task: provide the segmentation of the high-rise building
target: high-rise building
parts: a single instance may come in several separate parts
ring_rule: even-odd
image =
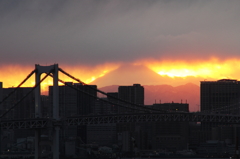
[[[59,86],[59,109],[60,117],[64,117],[80,115],[86,115],[92,113],[93,113],[93,106],[94,106],[97,95],[97,90],[96,92],[97,86],[95,85],[89,85],[87,86],[80,83],[78,83],[66,82],[66,86]],[[53,97],[53,86],[50,86],[49,89],[49,94],[51,100]],[[70,88],[73,87],[74,87],[78,89],[79,91],[75,90],[77,89]],[[71,87],[69,87],[70,84]]]
[[[200,96],[201,108],[201,112],[214,112],[228,114],[232,113],[237,114],[235,113],[239,114],[238,104],[240,100],[240,82],[236,80],[226,79],[221,79],[223,80],[213,81],[201,81],[201,88]]]
[[[83,85],[79,83],[66,82],[64,86],[59,86],[59,113],[60,117],[65,117],[81,115],[87,115],[93,113],[93,110],[95,102],[97,95],[97,90],[96,92],[97,86],[95,85]],[[86,126],[70,126],[66,129],[62,129],[61,131],[60,138],[65,139],[72,138],[76,138],[82,140],[85,144],[87,140],[87,130]],[[50,99],[52,102],[53,96],[53,86],[49,86],[49,93]],[[62,146],[63,145],[65,143],[61,142]],[[75,88],[70,88],[73,87]]]
[[[77,115],[77,91],[70,87],[63,85],[65,86],[59,86],[59,116],[61,117],[65,117]],[[52,105],[53,93],[53,86],[50,86],[49,89],[49,97],[51,101],[51,105]],[[66,84],[73,86],[73,83],[71,82],[66,82]],[[52,107],[51,110],[52,112]]]
[[[6,112],[8,110],[14,106],[14,108],[3,118],[14,119],[33,118],[35,114],[35,96],[34,92],[32,92],[29,94],[28,94],[32,89],[32,87],[23,87],[19,88],[5,100],[2,104],[2,113]],[[3,98],[9,95],[15,88],[3,88],[2,90],[2,94]],[[15,105],[15,104],[21,100],[22,100],[19,104]],[[22,98],[25,97],[24,99]]]
[[[13,88],[3,88],[1,89],[2,93],[2,98],[4,98],[10,94],[11,92],[12,94],[2,103],[1,108],[1,115],[2,115],[8,111],[9,111],[5,116],[4,114],[3,118],[8,119],[13,119],[17,120],[21,119],[34,118],[35,112],[35,95],[34,91],[32,92],[30,91],[34,88],[30,87],[22,87],[18,88],[15,92],[12,91],[16,88],[11,87]],[[25,138],[30,136],[34,136],[34,131],[26,130],[22,129],[15,129],[17,130],[12,130],[10,133],[14,142],[15,142],[20,138]],[[3,132],[9,134],[9,132],[5,131],[7,132]],[[18,102],[21,100],[21,101],[19,104]]]
[[[118,97],[123,100],[136,104],[140,105],[144,105],[144,87],[139,84],[133,84],[133,86],[119,86],[118,91]],[[124,112],[129,111],[129,109],[123,108],[119,108],[119,112]],[[121,104],[126,106],[130,106],[131,105],[124,103],[126,102],[121,102]],[[137,108],[137,106],[133,106],[135,105],[131,106],[132,107]]]
[[[75,84],[75,86],[82,91],[77,91],[77,99],[78,107],[77,111],[78,115],[85,115],[90,114],[94,112],[94,110],[93,110],[95,102],[97,98],[97,86],[95,85],[83,85],[79,83]]]
[[[201,108],[201,112],[211,113],[232,114],[239,114],[240,89],[240,82],[236,80],[228,79],[221,79],[223,80],[213,81],[201,81],[200,96]],[[211,137],[212,131],[213,129],[223,125],[220,123],[210,123],[202,122],[201,125],[201,132],[202,130],[200,141],[204,142],[204,141],[212,139]]]
[[[137,108],[137,105],[144,105],[144,87],[139,84],[134,84],[131,86],[119,86],[118,91],[118,98],[124,101],[117,101],[110,97],[110,96],[114,96],[114,94],[109,94],[109,100],[115,103],[116,103],[120,104],[116,107],[118,109],[115,109],[118,113],[135,112]],[[135,147],[133,143],[132,144],[132,139],[134,139],[138,137],[138,129],[136,123],[118,123],[117,126],[118,139],[118,143],[123,151],[133,151],[134,147]],[[130,107],[134,109],[132,109],[126,108],[124,107]],[[129,102],[130,103],[122,102],[125,101]],[[117,95],[116,93],[115,96]],[[132,103],[134,104],[129,104]]]

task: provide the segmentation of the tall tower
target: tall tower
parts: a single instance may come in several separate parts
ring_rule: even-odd
[[[240,89],[240,82],[236,80],[228,79],[221,79],[223,80],[213,81],[201,81],[200,92],[201,112],[211,113],[226,114],[239,114]],[[203,142],[207,140],[210,140],[211,138],[212,131],[214,127],[219,127],[222,125],[218,123],[210,123],[202,122],[201,125],[201,131],[202,131],[200,139]]]
[[[201,104],[201,111],[207,111],[228,114],[232,113],[237,114],[239,113],[238,106],[240,95],[240,82],[236,80],[224,79],[216,81],[202,81],[201,84],[200,100]]]
[[[118,96],[119,98],[124,100],[135,104],[144,105],[144,87],[139,84],[133,84],[133,86],[119,86],[118,91]],[[122,108],[121,107],[120,112],[128,111],[128,110]],[[126,103],[122,103],[123,105],[127,105]]]

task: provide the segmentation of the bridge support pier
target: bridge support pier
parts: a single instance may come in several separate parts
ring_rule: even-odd
[[[53,118],[57,123],[59,120],[59,97],[58,78],[58,64],[56,64],[49,66],[45,66],[35,65],[36,74],[35,77],[36,84],[40,81],[40,77],[42,73],[52,73],[53,75]],[[60,126],[58,125],[53,125],[53,149],[52,147],[53,155],[53,159],[59,159],[59,136]],[[41,108],[41,96],[40,98],[41,90],[40,85],[36,88],[35,93],[35,118],[40,118],[42,117]],[[35,159],[39,159],[38,158],[40,154],[39,149],[40,136],[40,132],[39,131],[35,131]]]

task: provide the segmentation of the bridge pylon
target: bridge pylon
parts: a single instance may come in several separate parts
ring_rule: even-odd
[[[53,114],[52,118],[57,121],[59,121],[60,120],[59,115],[59,100],[58,75],[58,64],[56,64],[48,66],[41,66],[37,64],[35,66],[35,81],[36,83],[40,82],[42,73],[52,73],[53,77]],[[52,149],[53,155],[53,159],[59,159],[59,133],[60,129],[59,125],[54,125],[53,130],[53,143]],[[35,92],[35,118],[41,118],[42,116],[41,109],[42,111],[41,102],[41,87],[40,85],[36,87]],[[40,149],[39,145],[40,141],[40,131],[41,130],[37,129],[35,131],[35,159],[39,159],[40,155]]]

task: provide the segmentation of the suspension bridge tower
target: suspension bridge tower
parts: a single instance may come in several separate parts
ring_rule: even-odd
[[[41,66],[37,64],[35,66],[35,82],[38,83],[40,82],[42,73],[52,74],[53,78],[53,115],[52,117],[55,122],[56,122],[60,121],[59,114],[59,100],[58,75],[58,64],[56,64],[48,66]],[[56,123],[53,127],[53,140],[52,144],[53,159],[59,159],[59,136],[60,126],[57,124]],[[40,118],[42,117],[41,110],[41,87],[40,85],[36,87],[35,92],[35,118]],[[40,155],[40,149],[39,145],[40,141],[40,131],[39,129],[37,130],[36,128],[35,133],[35,159],[39,159]]]

